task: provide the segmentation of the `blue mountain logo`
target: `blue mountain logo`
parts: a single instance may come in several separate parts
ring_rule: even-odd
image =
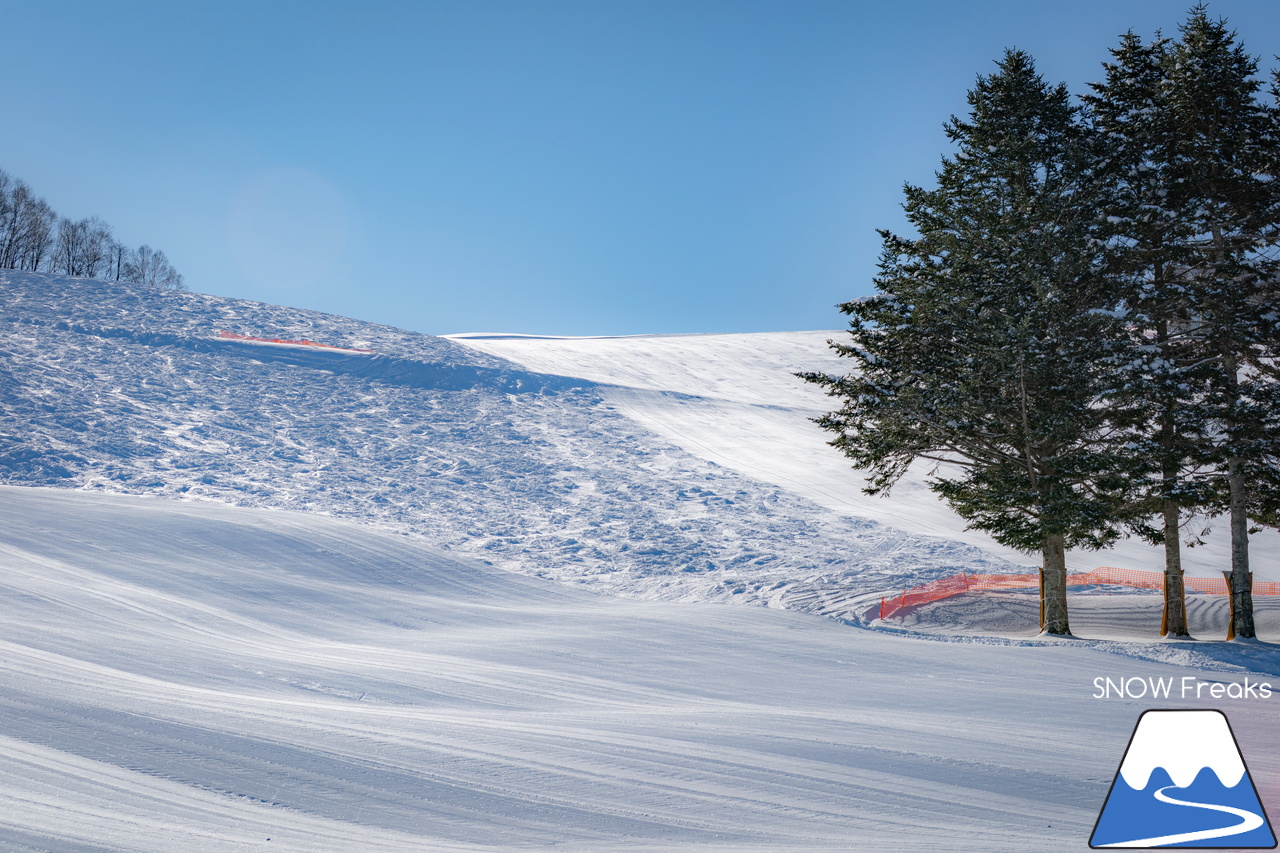
[[[1273,849],[1278,845],[1225,714],[1215,710],[1151,710],[1141,714],[1090,840],[1090,848],[1202,848]]]

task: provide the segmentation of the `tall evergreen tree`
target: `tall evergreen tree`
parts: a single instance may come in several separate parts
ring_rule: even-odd
[[[802,374],[843,402],[818,423],[838,435],[831,443],[869,473],[868,493],[885,492],[914,462],[935,462],[931,485],[963,518],[1007,546],[1041,554],[1041,629],[1048,634],[1068,634],[1065,552],[1070,547],[1103,547],[1121,534],[1126,478],[1117,474],[1116,432],[1096,403],[1112,379],[1097,359],[1100,343],[1117,339],[1113,286],[1103,271],[1106,251],[1102,190],[1090,168],[1098,154],[1063,86],[1046,85],[1027,54],[1012,49],[969,94],[969,120],[953,117],[944,129],[959,151],[943,161],[936,190],[907,186],[904,210],[919,236],[905,239],[885,232],[876,296],[840,306],[850,318],[850,341],[831,346],[854,363],[849,375]]]
[[[1188,218],[1190,254],[1181,275],[1192,306],[1195,339],[1202,357],[1213,366],[1203,402],[1216,428],[1216,440],[1208,461],[1215,467],[1230,530],[1232,563],[1228,576],[1232,601],[1232,636],[1255,637],[1248,548],[1250,510],[1258,508],[1280,463],[1280,432],[1273,421],[1278,378],[1273,364],[1280,353],[1280,318],[1273,302],[1280,269],[1274,254],[1280,222],[1280,175],[1276,171],[1279,140],[1276,111],[1260,102],[1256,60],[1247,54],[1223,21],[1212,21],[1200,5],[1181,28],[1181,38],[1165,58],[1166,100],[1174,129],[1169,161],[1169,193]]]
[[[1209,497],[1201,472],[1208,427],[1201,401],[1212,365],[1198,351],[1194,308],[1183,278],[1192,264],[1193,212],[1188,198],[1170,193],[1177,128],[1168,103],[1169,41],[1159,37],[1148,45],[1130,31],[1112,53],[1114,62],[1104,64],[1105,77],[1085,99],[1105,150],[1095,169],[1108,188],[1108,222],[1115,251],[1110,254],[1110,271],[1126,284],[1123,308],[1128,346],[1113,357],[1120,379],[1105,401],[1114,420],[1124,423],[1133,434],[1125,469],[1140,507],[1160,519],[1154,526],[1145,516],[1133,519],[1132,529],[1153,543],[1163,543],[1165,560],[1163,635],[1188,637],[1180,541],[1183,516],[1205,507]]]
[[[1254,636],[1248,564],[1249,518],[1277,517],[1279,430],[1273,421],[1280,396],[1274,364],[1277,340],[1275,247],[1280,198],[1277,188],[1277,112],[1259,103],[1255,64],[1222,21],[1210,21],[1203,5],[1193,9],[1176,43],[1160,39],[1147,46],[1131,33],[1125,36],[1094,95],[1086,99],[1108,144],[1108,156],[1100,168],[1113,187],[1113,224],[1125,251],[1116,256],[1132,283],[1124,303],[1132,347],[1122,363],[1127,374],[1122,390],[1107,403],[1117,412],[1128,407],[1132,424],[1142,435],[1132,444],[1135,482],[1154,472],[1143,491],[1162,520],[1158,528],[1138,522],[1134,528],[1166,546],[1165,631],[1176,636],[1187,634],[1177,527],[1183,511],[1228,512],[1232,544],[1232,635]]]

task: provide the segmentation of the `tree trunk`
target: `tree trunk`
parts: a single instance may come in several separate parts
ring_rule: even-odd
[[[1181,638],[1190,638],[1186,613],[1184,577],[1180,559],[1179,520],[1179,507],[1175,501],[1165,498],[1163,504],[1165,566],[1164,589],[1164,607],[1160,635]]]
[[[1162,457],[1162,489],[1163,540],[1165,556],[1164,601],[1161,625],[1161,637],[1190,638],[1186,614],[1184,577],[1180,554],[1180,505],[1173,497],[1180,471],[1180,460],[1177,453],[1178,447],[1177,424],[1173,411],[1178,401],[1166,398],[1162,400],[1161,426],[1159,435]],[[1167,322],[1161,320],[1158,325],[1158,338],[1161,344],[1161,353],[1167,358],[1173,357],[1169,351]],[[1157,266],[1158,275],[1162,270]]]
[[[1239,458],[1233,456],[1228,461],[1228,481],[1230,492],[1230,522],[1232,567],[1229,577],[1229,584],[1232,607],[1232,622],[1227,638],[1256,638],[1252,599],[1252,577],[1249,567],[1248,538],[1247,497],[1242,464]]]
[[[1231,569],[1229,587],[1232,600],[1232,623],[1227,637],[1256,638],[1251,594],[1252,580],[1249,565],[1248,517],[1248,494],[1243,461],[1236,453],[1231,452],[1227,459],[1231,553]],[[1239,423],[1234,410],[1240,399],[1238,384],[1238,363],[1234,352],[1226,352],[1223,364],[1229,401],[1229,417],[1226,424],[1226,441],[1233,444],[1236,440]]]
[[[1041,633],[1052,635],[1069,635],[1070,631],[1068,619],[1065,551],[1063,534],[1046,534],[1042,537],[1042,550],[1043,560],[1041,570]]]

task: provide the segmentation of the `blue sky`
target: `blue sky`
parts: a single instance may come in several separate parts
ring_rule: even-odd
[[[0,56],[0,167],[29,183],[64,217],[102,216],[123,242],[163,248],[193,290],[324,310],[427,332],[499,331],[569,335],[788,330],[841,327],[835,303],[870,292],[880,227],[901,228],[901,183],[928,183],[946,147],[941,125],[1007,46],[1030,51],[1044,76],[1081,92],[1124,30],[1175,32],[1191,3],[1087,0],[1066,4],[804,2],[482,0],[408,3],[0,2],[6,37]],[[1280,4],[1269,0],[1211,2],[1268,70],[1280,49]]]

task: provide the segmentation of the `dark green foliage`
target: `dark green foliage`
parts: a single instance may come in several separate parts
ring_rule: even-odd
[[[869,492],[885,491],[918,459],[940,462],[932,486],[966,519],[1004,544],[1027,551],[1103,546],[1121,535],[1125,480],[1115,475],[1115,432],[1095,405],[1108,377],[1098,366],[1100,342],[1116,339],[1115,285],[1104,273],[1107,250],[1099,184],[1089,169],[1096,154],[1064,87],[1046,85],[1025,53],[1009,51],[993,76],[980,78],[969,96],[970,119],[952,118],[945,131],[960,150],[942,165],[936,190],[907,186],[905,211],[920,236],[912,240],[885,233],[876,297],[840,306],[850,317],[850,341],[832,345],[855,364],[848,376],[805,375],[843,400],[842,408],[819,421],[855,466],[869,470]],[[1052,582],[1061,616],[1045,629],[1066,634],[1064,568]]]
[[[1268,515],[1280,451],[1274,413],[1277,317],[1273,309],[1278,269],[1273,253],[1280,203],[1276,185],[1277,125],[1275,110],[1261,103],[1256,61],[1246,54],[1224,22],[1209,20],[1203,5],[1193,10],[1175,43],[1158,39],[1149,46],[1127,34],[1089,104],[1116,155],[1102,168],[1114,186],[1117,230],[1127,246],[1120,262],[1135,278],[1125,303],[1134,345],[1120,394],[1107,403],[1118,411],[1127,408],[1141,436],[1134,446],[1133,459],[1150,473],[1142,493],[1165,511],[1163,529],[1136,528],[1150,539],[1166,541],[1167,575],[1180,575],[1177,554],[1178,519],[1184,511],[1227,512],[1232,536],[1232,585],[1241,591],[1248,586],[1247,514]],[[1251,606],[1238,600],[1235,631],[1242,636],[1253,636]]]
[[[1083,109],[1074,107],[1064,87],[1044,84],[1027,55],[1013,50],[969,93],[970,115],[944,126],[958,153],[944,160],[934,189],[906,186],[904,208],[917,237],[884,236],[875,296],[840,306],[850,318],[850,338],[832,345],[853,364],[845,377],[805,374],[843,404],[819,421],[854,465],[868,472],[868,493],[884,492],[914,464],[932,463],[931,484],[959,514],[1006,546],[1043,552],[1047,632],[1066,632],[1065,587],[1058,591],[1062,547],[1102,548],[1129,530],[1166,546],[1169,598],[1182,610],[1178,525],[1191,515],[1227,512],[1231,518],[1237,635],[1253,635],[1247,588],[1247,519],[1280,525],[1280,263],[1280,122],[1275,109],[1260,103],[1256,66],[1226,27],[1197,7],[1174,41],[1125,35]],[[1185,634],[1185,619],[1166,608],[1170,634]]]
[[[1112,363],[1117,374],[1111,392],[1100,402],[1132,436],[1122,467],[1130,479],[1136,516],[1129,521],[1132,530],[1151,542],[1165,544],[1166,598],[1162,633],[1188,637],[1180,549],[1180,527],[1185,514],[1204,506],[1211,496],[1202,451],[1210,433],[1208,414],[1200,402],[1212,365],[1197,349],[1193,304],[1181,272],[1191,267],[1192,214],[1187,198],[1170,193],[1172,154],[1178,142],[1176,123],[1168,106],[1167,74],[1171,45],[1161,37],[1147,45],[1131,31],[1112,52],[1114,62],[1104,64],[1105,77],[1084,99],[1106,152],[1097,164],[1098,176],[1108,185],[1110,237],[1118,250],[1110,258],[1111,272],[1127,282],[1123,304],[1127,342]]]

